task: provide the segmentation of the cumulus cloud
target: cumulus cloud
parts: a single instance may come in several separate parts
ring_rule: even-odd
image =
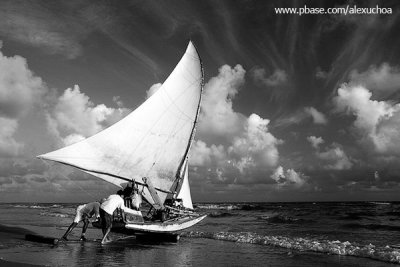
[[[22,115],[28,111],[46,91],[46,87],[41,78],[34,75],[30,69],[29,69],[25,58],[18,56],[9,57],[5,56],[0,51],[0,116],[16,118]]]
[[[252,71],[253,78],[257,81],[267,86],[272,86],[272,87],[280,85],[286,83],[288,80],[287,74],[284,70],[278,69],[275,70],[274,73],[267,77],[266,72],[266,70],[262,68],[257,68]]]
[[[323,141],[322,137],[308,136],[307,139],[311,144],[313,148],[318,149],[320,144],[323,144],[324,143],[324,139]]]
[[[32,154],[36,154],[38,147],[57,145],[54,148],[73,143],[110,125],[124,117],[130,110],[124,108],[121,100],[117,96],[113,99],[119,108],[107,108],[104,104],[96,105],[91,102],[88,96],[81,92],[78,86],[66,90],[59,96],[56,90],[49,91],[45,83],[29,69],[26,59],[20,56],[6,57],[0,51],[0,191],[8,193],[6,198],[2,192],[1,200],[11,201],[13,194],[20,196],[20,192],[27,192],[33,197],[38,192],[37,199],[44,200],[40,194],[47,191],[53,192],[72,187],[69,180],[73,179],[73,171],[69,170],[62,173],[63,177],[59,178],[60,172],[51,171],[49,167],[38,160],[31,158]],[[88,183],[86,175],[78,174],[83,186]],[[25,140],[28,133],[30,142],[23,143],[17,139]],[[46,139],[50,135],[54,139],[48,138],[43,144],[43,136],[37,137],[42,133]],[[70,197],[70,192],[63,194],[66,198]],[[33,124],[38,124],[30,131]],[[34,143],[39,140],[39,144]]]
[[[385,97],[395,92],[400,90],[400,69],[394,66],[390,66],[388,63],[384,63],[380,66],[370,66],[368,70],[364,72],[359,72],[355,70],[350,73],[350,78],[351,84],[356,85],[360,85],[368,89],[373,92],[375,97]]]
[[[205,84],[199,127],[199,134],[204,136],[208,135],[227,136],[236,136],[239,132],[243,131],[244,123],[246,119],[244,115],[238,113],[233,110],[233,105],[232,100],[234,99],[240,88],[244,83],[245,71],[241,65],[237,65],[233,68],[227,65],[223,65],[219,70],[218,76],[212,78]]]
[[[269,120],[263,119],[256,114],[251,114],[247,121],[243,135],[238,137],[234,138],[233,143],[228,149],[228,153],[237,160],[236,164],[239,170],[243,173],[245,169],[257,166],[262,166],[271,167],[277,164],[279,157],[277,146],[281,141],[274,137],[268,130]]]
[[[202,140],[197,140],[192,147],[190,162],[192,166],[207,168],[207,172],[205,175],[211,176],[214,182],[231,183],[267,182],[269,174],[278,162],[279,156],[278,145],[283,142],[269,132],[268,126],[270,121],[261,117],[256,114],[251,114],[248,118],[239,112],[234,111],[232,101],[245,81],[244,79],[245,71],[239,64],[233,68],[229,66],[225,65],[220,68],[218,76],[211,78],[205,87],[198,136]]]
[[[13,136],[16,131],[18,124],[17,120],[6,118],[4,118],[0,117],[0,157],[14,157],[18,155],[20,150],[23,148],[23,144],[20,143],[15,140]]]
[[[206,143],[200,140],[197,140],[194,144],[192,148],[192,152],[191,154],[190,161],[193,166],[211,166],[213,163],[218,166],[220,163],[224,163],[222,162],[227,159],[227,154],[226,149],[221,145],[217,145],[219,146],[212,144],[209,148]]]
[[[287,169],[286,172],[282,166],[278,166],[275,170],[270,177],[271,178],[277,183],[280,185],[286,185],[286,186],[290,185],[294,185],[295,187],[299,187],[303,186],[306,182],[308,178],[308,177],[303,174],[299,172],[297,172],[293,169]]]
[[[322,160],[324,169],[335,170],[345,170],[349,169],[354,165],[350,159],[344,151],[341,145],[337,143],[333,143],[328,147],[323,150],[319,146],[325,142],[321,137],[312,136],[308,136],[307,139],[315,150],[315,154],[318,159]]]
[[[209,146],[204,142],[200,140],[196,141],[193,146],[191,152],[190,164],[193,166],[200,166],[212,168],[215,173],[218,180],[233,182],[247,182],[259,179],[265,180],[266,176],[272,167],[276,166],[279,158],[279,153],[277,147],[282,141],[274,137],[268,130],[267,126],[270,121],[260,118],[257,114],[252,114],[247,120],[244,131],[238,136],[234,137],[230,145],[224,146],[220,144],[218,145],[213,144]]]
[[[77,134],[73,133],[69,135],[64,138],[63,137],[63,141],[64,145],[70,145],[78,142],[84,139],[85,139],[85,137],[79,134]]]
[[[328,121],[327,120],[325,115],[317,110],[313,107],[306,107],[305,110],[306,114],[310,115],[313,119],[313,122],[316,124],[327,124]]]
[[[161,89],[162,84],[160,83],[156,83],[158,84],[154,84],[149,88],[150,89],[146,91],[146,99],[147,99],[151,96],[156,92],[157,92],[160,87]]]
[[[345,112],[354,115],[356,119],[353,124],[354,128],[359,136],[361,137],[360,142],[367,151],[388,155],[400,156],[400,135],[398,134],[400,131],[400,104],[395,104],[389,101],[382,101],[372,100],[372,92],[362,86],[353,86],[344,84],[338,89],[337,96],[333,99],[338,112]]]
[[[316,152],[316,156],[324,162],[324,168],[330,170],[345,170],[350,169],[353,165],[353,164],[340,145],[336,143],[334,143],[329,147],[325,149],[327,150],[322,151],[318,151]]]
[[[120,97],[121,96],[113,96],[113,101],[118,107],[123,108],[124,106],[124,104]]]
[[[53,110],[49,111],[47,118],[48,126],[49,130],[54,136],[62,138],[64,144],[70,144],[92,135],[121,119],[130,111],[124,108],[111,108],[107,107],[103,104],[96,105],[92,102],[90,100],[88,96],[81,92],[79,86],[75,85],[74,88],[67,88],[62,95],[58,98]]]
[[[33,108],[35,104],[38,104],[40,98],[44,95],[47,90],[45,85],[40,77],[35,76],[29,69],[25,58],[18,56],[9,57],[5,56],[0,51],[0,156],[5,157],[3,156],[13,157],[17,156],[24,146],[23,144],[17,141],[14,137],[17,131],[19,124],[19,119],[26,115]],[[2,44],[0,43],[0,49]]]

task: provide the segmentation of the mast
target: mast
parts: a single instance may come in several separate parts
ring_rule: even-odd
[[[204,75],[200,58],[192,42],[190,41],[185,53],[159,90],[128,115],[119,121],[105,129],[81,141],[59,149],[37,156],[40,158],[57,162],[77,168],[117,186],[121,187],[133,179],[139,181],[144,177],[149,178],[162,204],[175,187],[174,182],[179,180],[175,177],[182,177],[184,167],[194,136],[200,109]],[[150,192],[151,188],[143,181],[144,188],[143,196],[150,203],[154,202]]]
[[[201,73],[201,78],[200,85],[201,85],[199,101],[198,104],[195,119],[193,123],[193,126],[185,152],[179,165],[175,176],[176,178],[175,183],[176,185],[174,191],[176,192],[179,186],[179,180],[182,179],[183,173],[185,169],[185,163],[188,159],[188,155],[193,142],[196,130],[198,119],[200,112],[201,103],[202,99],[202,95],[204,87],[204,70],[202,62],[201,57],[198,55],[199,59],[200,63]],[[190,41],[194,47],[197,53],[198,54],[198,52],[196,46]]]

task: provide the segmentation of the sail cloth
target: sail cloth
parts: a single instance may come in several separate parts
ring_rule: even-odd
[[[118,186],[123,186],[127,181],[117,177],[123,177],[141,182],[143,177],[150,179],[155,188],[169,191],[176,177],[178,170],[186,156],[191,137],[198,114],[198,109],[201,97],[203,76],[200,58],[193,44],[190,41],[185,53],[171,74],[159,89],[139,107],[124,118],[108,128],[84,140],[49,153],[37,157],[73,166]],[[142,195],[152,204],[153,202],[147,188]],[[167,193],[158,192],[161,202],[165,200]]]
[[[177,196],[178,199],[182,199],[182,204],[185,208],[192,209],[193,209],[193,206],[191,196],[190,188],[189,184],[188,169],[188,162],[186,161],[183,179],[181,185],[179,192]]]

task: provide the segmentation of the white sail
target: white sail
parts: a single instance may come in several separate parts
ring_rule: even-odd
[[[178,173],[188,152],[197,118],[201,98],[203,74],[200,59],[194,45],[190,42],[184,55],[173,71],[158,91],[135,110],[123,119],[106,129],[82,141],[52,152],[38,156],[40,158],[54,161],[73,166],[118,186],[122,186],[129,180],[134,179],[140,183],[143,177],[150,179],[155,188],[166,192],[157,191],[161,201],[164,201]],[[152,203],[150,194],[146,188],[143,196]]]
[[[188,169],[188,165],[186,161],[185,168],[182,184],[181,182],[181,187],[177,196],[178,199],[182,199],[182,203],[184,207],[191,209],[193,209],[193,206],[191,196],[190,188],[189,184]]]

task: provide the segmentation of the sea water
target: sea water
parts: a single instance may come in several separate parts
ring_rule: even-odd
[[[0,204],[0,265],[15,262],[27,264],[53,266],[199,266],[392,266],[400,263],[400,250],[392,248],[391,245],[400,243],[400,202],[340,202],[316,203],[197,203],[195,207],[197,212],[209,214],[207,218],[197,225],[184,231],[178,243],[152,242],[137,241],[134,237],[128,238],[122,235],[111,234],[116,241],[103,246],[97,241],[93,242],[60,244],[56,246],[25,241],[24,234],[31,233],[57,237],[61,237],[74,218],[76,207],[80,204],[54,204],[24,203]],[[86,235],[91,240],[101,238],[101,230],[90,227]],[[71,234],[70,239],[79,239],[82,223]]]

